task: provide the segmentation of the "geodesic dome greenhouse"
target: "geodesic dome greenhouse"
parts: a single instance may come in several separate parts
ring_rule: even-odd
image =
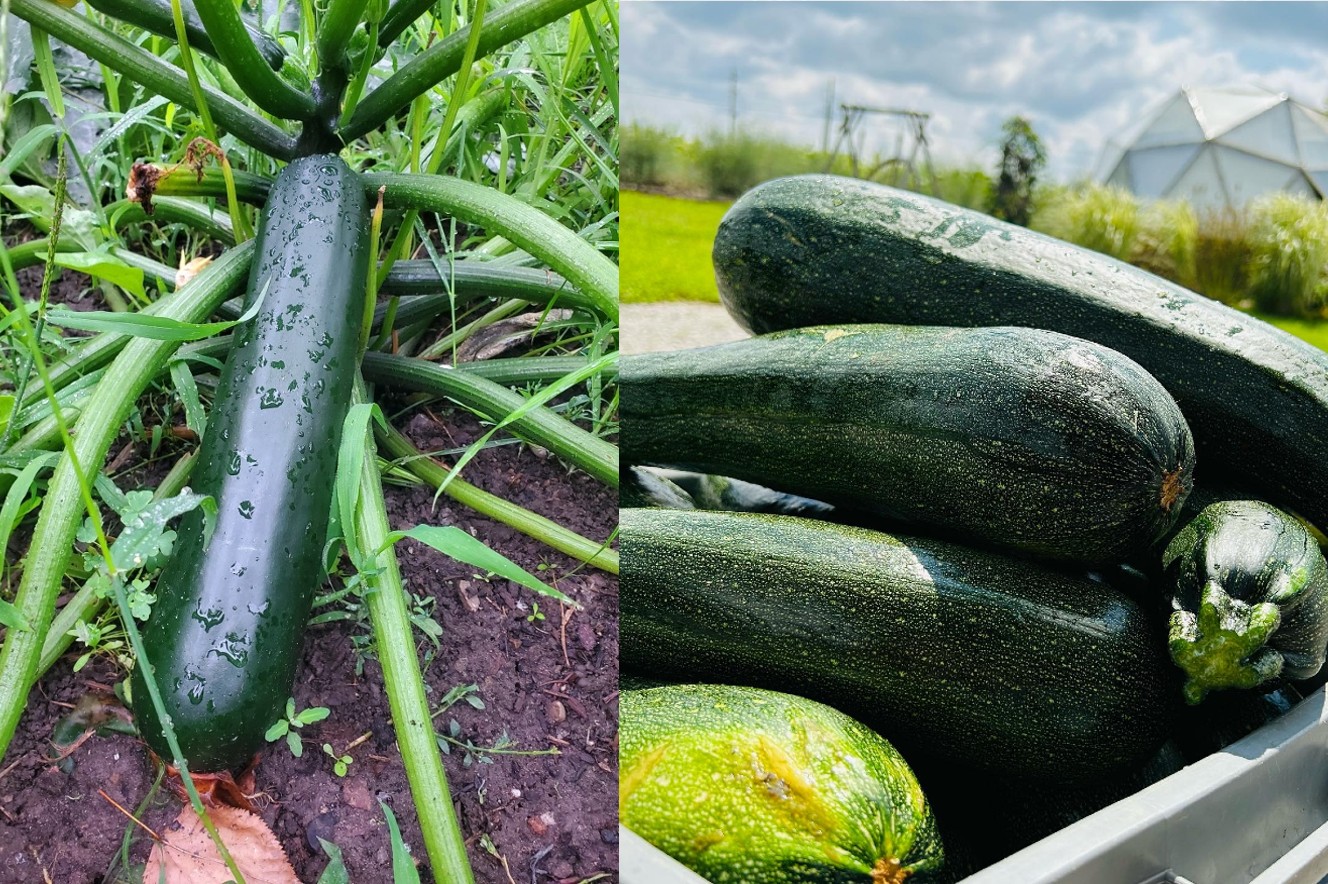
[[[1108,165],[1104,183],[1121,187],[1141,197],[1187,200],[1200,212],[1240,207],[1256,196],[1273,191],[1284,191],[1322,200],[1328,192],[1328,117],[1279,93],[1255,87],[1211,89],[1186,88],[1152,113],[1128,147],[1115,149],[1118,157]]]

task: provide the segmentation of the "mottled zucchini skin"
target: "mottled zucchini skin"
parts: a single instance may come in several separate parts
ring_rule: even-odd
[[[1170,588],[1172,605],[1170,647],[1173,660],[1186,671],[1185,696],[1190,703],[1200,702],[1208,691],[1225,688],[1254,688],[1280,676],[1294,680],[1310,679],[1322,669],[1328,649],[1328,565],[1314,538],[1298,520],[1267,504],[1249,499],[1214,502],[1193,517],[1168,545],[1163,556],[1164,584]]]
[[[888,884],[930,881],[943,864],[942,848],[931,809],[907,763],[888,742],[859,723],[828,706],[785,693],[703,683],[624,691],[620,700],[620,818],[623,824],[716,884]]]
[[[757,333],[816,324],[870,322],[967,326],[1018,325],[1046,328],[1098,342],[1137,360],[1173,394],[1193,431],[1203,481],[1246,488],[1321,525],[1328,524],[1328,460],[1321,449],[1328,436],[1328,354],[1265,323],[1112,258],[947,203],[863,181],[819,175],[780,179],[758,186],[735,203],[720,225],[713,252],[721,298],[737,321]]]
[[[1189,430],[1170,395],[1136,363],[1100,345],[1052,332],[1023,328],[947,328],[865,325],[799,329],[701,349],[627,356],[621,359],[621,450],[627,461],[724,475],[958,536],[970,541],[1061,560],[1100,563],[1124,560],[1161,538],[1176,520],[1191,484],[1195,456]]]
[[[294,161],[279,174],[263,212],[247,299],[265,298],[256,318],[242,327],[222,373],[193,476],[193,489],[214,496],[218,511],[215,532],[205,545],[198,511],[183,518],[174,550],[156,584],[157,600],[144,631],[144,644],[182,751],[193,772],[219,771],[243,765],[265,744],[264,733],[280,716],[292,688],[313,595],[324,574],[322,564],[341,430],[349,404],[366,292],[368,212],[360,179],[336,156],[315,156]],[[139,731],[158,756],[172,757],[138,668],[131,688]]]
[[[1004,775],[1065,782],[1090,782],[1148,758],[1162,743],[1179,695],[1160,629],[1127,597],[1111,587],[1025,561],[933,540],[900,537],[803,518],[751,514],[641,509],[621,511],[621,662],[624,672],[673,680],[716,680],[789,691],[833,705],[882,734],[906,756],[915,749]]]

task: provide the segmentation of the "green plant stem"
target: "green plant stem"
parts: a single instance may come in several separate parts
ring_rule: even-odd
[[[361,468],[359,505],[356,511],[356,529],[366,549],[376,550],[376,574],[365,575],[369,590],[365,595],[396,734],[435,880],[452,884],[473,884],[474,878],[468,862],[464,839],[455,813],[432,723],[416,652],[404,590],[395,553],[387,538],[390,532],[372,436],[366,431],[366,455]],[[357,376],[355,398],[358,403],[368,402],[363,381]]]
[[[219,139],[203,91],[203,87],[196,70],[191,47],[188,40],[187,27],[183,8],[184,0],[172,0],[171,4],[172,22],[178,49],[180,54],[180,63],[188,78],[195,99],[195,103],[206,137],[215,144]]]
[[[180,166],[159,178],[155,191],[158,196],[225,198],[227,194],[222,170],[212,167],[205,168],[201,180],[191,167]],[[272,182],[270,178],[249,172],[232,170],[237,198],[242,202],[261,207],[266,201]]]
[[[619,574],[619,559],[616,551],[567,529],[557,523],[454,477],[443,489],[443,493],[479,513],[502,523],[583,562],[613,574]],[[402,434],[394,428],[385,429],[375,424],[375,435],[385,454],[398,461],[422,481],[436,489],[444,483],[449,471],[420,451]]]
[[[598,314],[614,321],[618,318],[618,267],[591,245],[547,215],[517,199],[477,184],[442,176],[384,173],[372,173],[363,176],[372,193],[386,185],[385,205],[427,211],[454,216],[507,239],[559,272],[589,300]]]
[[[220,60],[243,92],[261,108],[276,117],[297,120],[311,120],[316,112],[316,104],[311,93],[298,91],[275,73],[262,56],[244,25],[234,0],[196,0],[196,9]]]
[[[384,49],[390,45],[412,24],[432,7],[434,0],[395,0],[388,9],[380,25],[378,37],[378,45]]]
[[[525,396],[470,373],[413,358],[368,351],[363,358],[362,369],[367,380],[393,387],[449,398],[488,421],[500,420],[525,405]],[[547,408],[535,407],[507,427],[513,435],[547,449],[612,487],[619,485],[619,454],[616,446],[584,430]]]
[[[194,97],[186,75],[182,70],[150,54],[139,47],[49,0],[11,0],[11,12],[146,88],[196,112]],[[232,98],[206,86],[203,91],[214,118],[223,128],[240,140],[275,158],[290,159],[295,155],[295,139]],[[260,60],[261,65],[271,74],[271,69]]]
[[[485,297],[503,300],[516,299],[540,305],[574,308],[595,309],[599,302],[585,296],[557,274],[540,269],[508,266],[479,261],[455,261],[438,268],[429,259],[396,261],[380,288],[380,294],[395,296],[440,296],[447,299],[447,291],[453,292],[459,305]]]
[[[455,361],[455,347],[479,330],[500,321],[516,315],[525,309],[526,302],[518,300],[509,300],[498,304],[483,315],[463,326],[457,327],[455,322],[452,323],[453,329],[450,333],[440,338],[419,354],[419,358],[433,360],[448,354],[452,354],[452,361]]]
[[[176,34],[170,0],[88,0],[89,5],[108,16],[137,26],[160,36],[175,39]],[[216,51],[203,26],[191,0],[180,0],[189,45],[195,49],[216,58]],[[275,39],[250,26],[245,25],[269,65],[275,70],[282,68],[285,56],[284,51]]]
[[[102,591],[104,584],[94,578],[84,582],[75,594],[54,617],[45,638],[33,683],[39,680],[65,652],[75,639],[71,632],[79,621],[91,621],[104,606],[105,597]],[[196,460],[196,452],[190,452],[179,459],[154,490],[153,499],[160,500],[176,495],[184,488]]]
[[[81,413],[74,449],[64,452],[51,478],[29,548],[28,560],[14,602],[32,629],[9,629],[0,653],[0,758],[5,754],[22,713],[54,611],[55,601],[73,550],[74,537],[84,508],[78,464],[99,465],[141,392],[162,369],[178,344],[137,338],[126,345]],[[244,280],[253,251],[247,244],[228,251],[181,293],[163,300],[160,315],[195,323],[208,317],[225,296]]]
[[[438,83],[459,70],[470,32],[469,28],[449,35],[415,57],[384,83],[364,97],[340,133],[344,141],[349,142],[378,128],[389,118]],[[513,0],[485,16],[477,49],[477,57],[482,57],[586,5],[591,0]]]
[[[364,18],[367,0],[330,0],[327,10],[319,24],[317,47],[319,61],[323,70],[343,70],[346,66],[346,49],[354,30]]]

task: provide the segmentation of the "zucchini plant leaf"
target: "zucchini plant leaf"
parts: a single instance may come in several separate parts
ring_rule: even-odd
[[[414,539],[454,559],[495,574],[576,608],[582,607],[563,593],[546,584],[510,560],[456,526],[418,525],[408,530],[391,532],[388,536],[388,545],[393,544],[404,538]]]
[[[88,274],[96,279],[108,282],[141,299],[147,299],[144,287],[144,274],[141,268],[132,267],[119,258],[104,252],[86,251],[84,252],[56,252],[54,263],[58,266]]]
[[[51,191],[38,185],[21,186],[10,183],[0,184],[0,194],[9,199],[29,216],[29,220],[39,229],[48,234],[55,207],[54,196]],[[96,217],[92,211],[65,206],[62,210],[60,227],[62,241],[66,236],[86,250],[94,250],[101,240],[96,227]]]

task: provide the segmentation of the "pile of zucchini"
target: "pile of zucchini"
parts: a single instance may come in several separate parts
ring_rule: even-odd
[[[900,750],[928,798],[912,804],[899,780],[885,804],[841,802],[834,810],[873,832],[888,817],[894,830],[921,827],[934,812],[948,860],[940,870],[884,838],[876,855],[896,861],[892,878],[850,859],[809,870],[790,861],[759,880],[868,882],[955,879],[1173,771],[1287,709],[1323,667],[1328,644],[1328,567],[1309,521],[1328,524],[1328,466],[1318,449],[1328,434],[1328,355],[1266,324],[1126,264],[940,201],[849,178],[806,176],[771,181],[746,194],[724,216],[713,251],[722,302],[754,338],[716,347],[622,358],[622,451],[629,465],[621,515],[623,673],[655,683],[722,683],[796,694],[846,713]],[[720,764],[745,751],[748,717],[700,716],[685,702],[640,701],[625,688],[622,745],[639,746],[639,734],[667,734],[623,762],[623,822],[717,881],[743,881],[816,834],[791,822],[753,835],[742,826],[752,802],[788,802]],[[657,798],[640,807],[641,784],[659,775],[677,783],[671,801],[706,803],[705,830],[688,830]],[[687,731],[705,725],[712,752],[693,754],[691,776],[656,772]],[[842,738],[839,750],[851,758],[861,738]]]

